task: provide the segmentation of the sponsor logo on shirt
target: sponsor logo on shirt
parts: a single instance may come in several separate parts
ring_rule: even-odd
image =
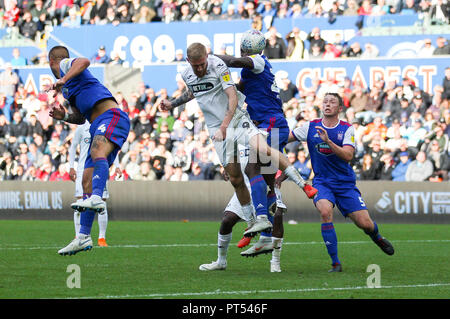
[[[330,147],[327,143],[323,142],[322,143],[316,144],[316,148],[319,153],[327,156],[330,155],[334,154],[333,153]]]
[[[214,86],[212,83],[208,82],[204,83],[197,84],[191,85],[190,86],[192,91],[195,93],[205,92],[210,90],[214,88]]]

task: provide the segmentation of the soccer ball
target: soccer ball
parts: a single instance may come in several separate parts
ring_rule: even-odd
[[[260,31],[253,29],[247,31],[242,35],[240,49],[241,47],[241,52],[247,54],[247,55],[258,54],[262,52],[265,48],[266,44],[266,40],[264,36]]]

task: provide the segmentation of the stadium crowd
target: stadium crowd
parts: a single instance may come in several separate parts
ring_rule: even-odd
[[[319,27],[312,30],[301,30],[295,27],[287,35],[281,35],[271,26],[274,19],[281,18],[323,17],[328,19],[329,23],[334,23],[338,16],[358,16],[361,28],[365,16],[396,15],[405,15],[418,14],[432,24],[448,25],[450,21],[450,5],[447,0],[291,0],[256,0],[252,1],[238,0],[72,0],[0,0],[0,28],[16,28],[22,36],[32,39],[43,37],[47,26],[54,26],[58,25],[69,28],[74,28],[87,24],[103,25],[108,24],[116,25],[122,23],[147,23],[156,21],[168,23],[176,21],[190,21],[195,22],[219,20],[251,19],[253,28],[262,30],[264,26],[270,29],[267,34],[269,44],[266,53],[268,58],[297,60],[306,59],[333,59],[343,57],[352,57],[373,58],[379,54],[376,44],[368,43],[363,47],[358,43],[349,44],[343,39],[342,34],[338,34],[332,39],[323,40]],[[450,54],[450,47],[445,38],[440,37],[434,46],[429,39],[425,39],[420,54],[424,56]],[[111,52],[108,61],[120,62],[115,52]],[[39,58],[35,57],[34,63],[39,63]]]
[[[356,135],[356,155],[352,163],[359,180],[428,181],[448,181],[450,165],[449,129],[450,119],[450,67],[447,67],[441,84],[435,85],[432,94],[426,93],[407,77],[400,82],[378,80],[370,89],[364,89],[360,83],[354,83],[347,77],[343,83],[338,83],[330,76],[325,81],[316,80],[314,88],[302,92],[282,73],[279,79],[284,112],[291,129],[304,122],[320,117],[321,100],[325,92],[332,91],[338,92],[344,100],[345,108],[340,117],[354,126]],[[157,92],[143,82],[127,100],[120,92],[115,93],[116,100],[132,121],[132,130],[119,155],[122,173],[121,180],[156,180],[173,181],[221,179],[217,158],[207,132],[203,116],[194,100],[170,112],[160,112],[157,106],[162,98],[179,96],[186,88],[180,80],[178,90],[169,93],[166,88]],[[76,126],[53,120],[49,115],[49,107],[55,103],[62,103],[64,99],[61,94],[55,98],[42,92],[37,95],[26,91],[10,66],[0,76],[0,180],[39,180],[44,181],[69,180],[69,164],[68,151]],[[288,158],[307,180],[313,177],[307,149],[304,144],[290,143],[286,149]],[[9,110],[7,100],[12,98],[13,102]],[[117,178],[113,169],[111,179]],[[9,79],[4,73],[9,71]]]
[[[320,117],[321,99],[326,91],[340,92],[346,106],[341,118],[355,127],[357,150],[353,165],[359,180],[428,181],[448,181],[450,167],[449,128],[450,68],[446,68],[442,83],[436,85],[430,95],[409,79],[402,79],[401,83],[380,80],[368,89],[346,78],[343,84],[332,78],[315,81],[312,90],[301,91],[282,74],[279,79],[284,111],[291,129],[305,121]],[[218,20],[235,19],[252,19],[253,28],[260,29],[264,23],[278,17],[326,17],[331,21],[340,15],[364,16],[368,15],[426,13],[435,24],[449,22],[449,3],[444,0],[380,0],[376,1],[334,0],[311,1],[283,0],[268,1],[198,0],[99,0],[95,1],[77,0],[0,0],[0,13],[3,28],[17,27],[23,36],[33,39],[49,25],[59,25],[70,28],[85,24],[104,24]],[[121,180],[159,180],[172,181],[205,180],[220,178],[218,162],[206,129],[204,119],[194,101],[171,112],[159,112],[158,102],[165,97],[177,97],[185,88],[181,81],[178,90],[169,93],[166,88],[157,92],[147,84],[141,83],[133,94],[126,98],[119,92],[114,92],[116,99],[132,121],[132,130],[120,154]],[[62,96],[53,97],[42,92],[36,95],[26,90],[14,70],[14,66],[31,64],[48,65],[45,52],[32,60],[21,56],[19,49],[14,49],[11,59],[0,74],[0,180],[69,180],[69,166],[68,151],[76,126],[52,120],[48,113],[51,105],[64,102]],[[296,28],[284,36],[271,26],[266,34],[268,40],[264,54],[270,59],[331,59],[343,57],[373,58],[378,55],[376,46],[370,43],[361,48],[358,43],[348,44],[336,33],[336,39],[326,42],[317,27],[300,37],[302,31]],[[287,146],[287,155],[306,180],[313,177],[307,149],[304,144],[292,143]],[[426,38],[420,56],[450,54],[450,45],[444,37],[438,37],[435,46]],[[112,51],[108,56],[105,47],[101,46],[92,58],[91,63],[123,63],[120,57]],[[183,52],[177,51],[176,61],[184,61]],[[111,179],[117,178],[113,169]]]

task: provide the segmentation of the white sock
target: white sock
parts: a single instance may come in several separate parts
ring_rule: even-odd
[[[90,199],[91,198],[93,200],[98,201],[102,201],[103,200],[100,196],[96,195],[91,195]]]
[[[106,238],[106,232],[108,220],[107,207],[105,207],[105,210],[101,213],[103,214],[98,214],[99,233],[99,238]]]
[[[272,241],[274,248],[274,249],[272,253],[272,258],[271,262],[275,262],[279,263],[280,261],[280,259],[282,247],[283,238],[272,237]]]
[[[252,203],[250,203],[246,205],[241,205],[241,207],[243,214],[244,218],[247,222],[248,223],[253,223],[255,220],[256,212],[254,207]]]
[[[80,227],[81,227],[80,220],[81,213],[75,210],[74,213],[74,221],[75,231],[75,235],[77,236],[79,235]]]
[[[231,241],[232,237],[232,233],[227,234],[222,236],[219,232],[218,235],[218,257],[217,261],[220,265],[226,262],[228,249],[229,244]]]
[[[291,165],[284,170],[285,175],[291,179],[295,183],[302,188],[304,187],[305,183],[305,182],[297,170],[296,168]]]

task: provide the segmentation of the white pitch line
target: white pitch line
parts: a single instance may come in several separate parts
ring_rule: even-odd
[[[180,293],[152,294],[126,295],[116,295],[85,297],[77,297],[77,299],[86,299],[99,298],[99,297],[107,299],[134,298],[153,298],[176,297],[201,296],[224,295],[243,295],[261,293],[259,294],[276,293],[301,293],[306,292],[329,291],[361,290],[364,289],[388,289],[411,288],[426,288],[450,286],[450,283],[434,283],[430,284],[401,285],[382,286],[377,288],[370,288],[366,286],[346,287],[324,288],[309,288],[289,289],[267,290],[253,290],[231,291],[221,291],[219,290],[213,291]]]
[[[205,244],[193,244],[149,244],[133,245],[129,244],[121,245],[111,245],[107,248],[166,248],[191,247],[195,248],[217,246],[217,243]],[[23,246],[15,244],[6,245],[0,246],[0,250],[28,250],[51,249],[56,249],[61,247],[59,246]],[[392,243],[450,243],[450,240],[393,240]],[[323,241],[312,241],[310,242],[283,242],[283,245],[323,245]],[[341,241],[337,244],[367,244],[372,243],[371,241]],[[15,246],[13,247],[7,247],[9,246]]]

